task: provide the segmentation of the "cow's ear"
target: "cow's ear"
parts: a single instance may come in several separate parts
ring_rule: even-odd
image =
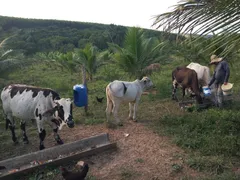
[[[59,100],[54,100],[54,103],[58,106],[56,107],[60,107],[60,105],[58,101]]]
[[[55,107],[46,111],[41,115],[45,116],[52,116],[55,112],[57,110],[57,106],[55,106]]]

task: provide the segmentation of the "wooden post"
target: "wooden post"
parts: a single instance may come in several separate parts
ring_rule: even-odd
[[[88,90],[87,86],[86,71],[84,63],[82,66],[82,82],[85,87],[86,87],[87,91],[87,98],[88,98]],[[86,105],[85,108],[84,106],[85,111],[86,115],[88,111],[88,103]],[[88,102],[88,99],[87,99],[87,103]]]

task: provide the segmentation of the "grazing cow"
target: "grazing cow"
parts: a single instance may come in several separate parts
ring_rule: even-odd
[[[129,102],[129,119],[134,119],[132,120],[136,121],[136,112],[139,101],[144,90],[153,86],[153,84],[149,77],[144,77],[140,80],[136,80],[132,82],[120,81],[116,80],[108,84],[106,88],[107,106],[106,110],[107,120],[108,122],[111,111],[113,113],[115,120],[118,125],[122,125],[122,124],[119,119],[117,114],[121,102],[126,101],[124,102]],[[132,111],[132,107],[133,109],[133,114]]]
[[[22,120],[21,121],[20,125],[23,135],[23,142],[27,144],[28,142],[28,138],[26,134],[25,125],[25,121],[35,119],[39,133],[40,143],[39,149],[41,150],[45,148],[44,145],[44,141],[46,134],[44,127],[44,121],[51,124],[54,132],[54,137],[58,144],[63,144],[63,142],[58,134],[58,129],[61,129],[64,124],[67,124],[70,128],[74,127],[74,122],[72,116],[72,103],[70,99],[60,98],[59,94],[54,91],[50,89],[18,84],[12,84],[4,88],[1,93],[1,97],[4,114],[6,118],[6,129],[10,129],[12,133],[12,140],[17,144],[17,139],[15,135],[15,122],[13,117],[16,117]]]
[[[200,65],[201,64],[196,63],[192,63],[194,62],[190,63],[187,67],[187,68],[195,70],[197,74],[199,84],[201,87],[206,86],[207,86],[210,81],[210,71],[209,67]]]
[[[182,88],[182,100],[184,99],[185,93],[185,89],[187,89],[187,88],[192,91],[195,95],[196,97],[197,103],[202,103],[202,98],[200,95],[200,93],[198,81],[197,74],[194,70],[184,67],[177,67],[172,73],[172,84],[173,82],[172,91],[172,99],[178,100],[176,96],[176,90],[178,85],[180,85]]]
[[[147,75],[151,75],[153,73],[151,72],[156,72],[160,70],[160,64],[158,63],[155,63],[151,64],[143,69],[143,73]]]

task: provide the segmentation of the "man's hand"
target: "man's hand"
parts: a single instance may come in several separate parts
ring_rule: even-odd
[[[224,81],[224,85],[227,85],[229,83],[225,82]]]

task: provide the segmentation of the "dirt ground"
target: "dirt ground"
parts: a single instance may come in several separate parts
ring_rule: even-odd
[[[187,156],[183,150],[172,143],[170,138],[165,136],[160,136],[159,134],[155,133],[153,129],[149,127],[150,122],[148,121],[135,122],[124,120],[124,126],[113,129],[107,128],[105,124],[91,125],[87,125],[77,124],[70,132],[69,128],[64,128],[58,133],[65,143],[71,142],[103,133],[108,133],[111,142],[117,142],[117,151],[105,152],[83,159],[85,161],[89,164],[90,169],[88,175],[95,178],[88,178],[91,180],[129,180],[133,179],[142,180],[166,180],[189,179],[197,179],[204,175],[188,167],[185,161]],[[28,134],[30,138],[30,144],[24,145],[21,141],[14,149],[11,141],[2,142],[1,149],[2,154],[0,160],[28,153],[38,151],[39,141],[36,129],[32,126],[28,126]],[[56,145],[52,132],[47,130],[47,136],[45,140],[45,147],[48,148]],[[153,111],[169,111],[169,109],[165,108],[160,103],[155,105]],[[10,137],[10,132],[7,133],[5,130],[1,130],[0,134],[2,138],[6,137]],[[154,115],[150,108],[149,115],[147,112],[143,115],[150,119],[154,119]],[[50,179],[61,180],[62,178],[61,174]],[[143,104],[141,108],[145,108]],[[126,134],[130,134],[127,137]]]
[[[105,152],[85,159],[85,161],[89,163],[90,169],[89,174],[99,180],[123,180],[127,179],[150,180],[163,180],[180,179],[184,178],[189,179],[194,179],[200,176],[199,173],[191,169],[184,163],[185,155],[184,151],[171,143],[169,138],[154,133],[153,130],[141,123],[129,122],[124,122],[124,126],[117,129],[107,129],[104,124],[92,126],[80,125],[70,131],[65,128],[61,132],[61,137],[64,137],[65,142],[69,142],[77,140],[102,133],[109,133],[110,141],[117,142],[118,147],[117,151]],[[53,138],[48,139],[46,145],[48,147],[54,145],[55,141],[48,141]],[[56,179],[61,179],[59,175]],[[127,137],[126,134],[130,134]]]

